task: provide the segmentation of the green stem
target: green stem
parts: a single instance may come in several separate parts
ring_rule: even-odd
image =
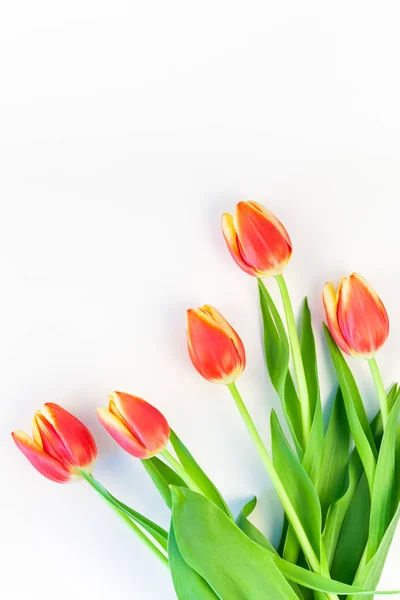
[[[161,454],[169,464],[187,485],[191,490],[196,492],[200,494],[204,494],[195,481],[190,475],[167,449],[164,449]]]
[[[85,477],[85,481],[87,481],[92,488],[100,495],[107,504],[114,512],[142,541],[162,563],[168,566],[168,559],[166,555],[158,548],[156,546],[140,528],[126,515],[114,505],[104,496],[101,493],[92,483],[90,477]]]
[[[367,360],[369,365],[374,382],[378,397],[380,406],[383,428],[385,428],[389,413],[388,400],[387,396],[381,375],[376,359],[373,357]]]
[[[307,383],[303,363],[299,339],[295,320],[292,306],[288,290],[283,275],[280,274],[275,277],[279,287],[284,309],[286,320],[290,345],[292,354],[294,367],[298,388],[302,419],[302,427],[305,447],[307,444],[311,429],[311,418],[310,407]]]
[[[317,573],[322,574],[321,565],[314,551],[295,509],[283,485],[251,417],[235,384],[235,382],[227,385],[230,391],[238,409],[263,463],[286,512],[287,517],[291,524],[296,534],[300,544],[312,570]],[[332,600],[339,600],[335,594],[326,594]]]

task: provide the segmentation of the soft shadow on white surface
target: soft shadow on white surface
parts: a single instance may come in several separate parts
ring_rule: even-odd
[[[323,283],[357,269],[379,290],[391,317],[392,333],[379,358],[387,385],[399,377],[400,321],[397,302],[400,291],[398,222],[400,189],[400,86],[397,75],[400,45],[396,4],[293,2],[115,2],[74,1],[64,4],[41,1],[6,3],[0,25],[1,80],[0,115],[1,206],[0,273],[3,289],[0,316],[0,369],[2,392],[0,451],[4,481],[0,515],[3,568],[0,591],[6,598],[39,600],[129,597],[174,599],[170,578],[84,483],[61,487],[41,478],[14,447],[9,434],[13,428],[29,429],[33,411],[45,401],[58,401],[91,426],[101,451],[95,474],[112,492],[167,526],[167,513],[140,465],[122,452],[103,432],[95,417],[95,406],[107,404],[107,395],[114,387],[142,395],[161,409],[236,510],[255,493],[261,500],[254,519],[276,541],[282,514],[268,480],[226,390],[201,380],[188,362],[184,333],[186,308],[208,302],[216,305],[240,332],[248,351],[248,367],[238,384],[265,439],[269,440],[269,413],[281,409],[264,370],[256,283],[233,265],[219,231],[219,217],[240,199],[253,198],[268,205],[286,225],[295,246],[287,277],[297,312],[304,294],[309,294],[321,357],[320,367],[325,397],[331,397],[334,381],[318,326],[323,317],[320,296]],[[399,588],[397,535],[382,581],[381,588]],[[365,365],[352,360],[371,415],[377,406]],[[267,286],[277,298],[273,280]]]

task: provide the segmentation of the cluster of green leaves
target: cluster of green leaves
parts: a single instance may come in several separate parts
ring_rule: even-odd
[[[263,283],[259,281],[260,302],[264,329],[265,358],[272,383],[277,391],[297,455],[298,466],[308,477],[308,486],[298,487],[291,472],[290,481],[302,498],[309,498],[311,486],[314,491],[314,508],[308,503],[307,516],[313,525],[318,524],[323,563],[335,580],[374,590],[379,582],[383,567],[400,514],[399,500],[400,436],[398,423],[400,410],[400,396],[398,386],[394,385],[388,396],[390,415],[383,434],[380,413],[369,423],[357,384],[345,359],[325,325],[324,330],[339,385],[330,413],[328,427],[324,434],[314,337],[312,329],[310,312],[306,300],[303,308],[301,330],[301,346],[313,419],[311,435],[306,443],[298,430],[301,420],[299,399],[294,391],[289,362],[289,344],[280,315]],[[290,527],[285,529],[279,549],[288,560],[304,565],[304,560],[296,544],[294,533]],[[274,430],[272,430],[274,464],[282,468],[282,448],[274,445]],[[351,439],[355,447],[351,451]]]

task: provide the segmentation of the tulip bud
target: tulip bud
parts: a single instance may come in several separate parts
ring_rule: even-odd
[[[253,201],[242,201],[237,204],[234,216],[225,213],[222,218],[222,231],[229,250],[236,263],[247,273],[255,277],[276,276],[282,272],[291,258],[292,246],[288,233],[277,218],[263,206]]]
[[[226,385],[235,381],[245,368],[246,360],[243,343],[236,332],[216,309],[208,305],[195,309],[188,309],[187,314],[187,339],[189,355],[196,370],[206,379],[212,382]]]
[[[64,483],[81,476],[78,469],[83,469],[90,473],[97,456],[97,450],[95,442],[89,430],[75,417],[57,404],[47,403],[34,416],[32,429],[33,440],[24,431],[13,431],[12,436],[17,446],[39,472],[49,479],[59,483]]]
[[[154,407],[141,398],[120,392],[113,392],[110,396],[109,409],[98,408],[97,413],[102,425],[113,438],[125,451],[134,456],[141,459],[149,458],[164,450],[169,440],[170,428],[164,416]]]
[[[323,299],[327,320],[328,327],[334,339],[340,348],[347,354],[361,356],[368,358],[374,355],[381,347],[387,339],[389,332],[389,320],[385,307],[380,299],[364,278],[354,272],[350,277],[342,278],[336,292],[331,282],[326,283],[323,293]]]

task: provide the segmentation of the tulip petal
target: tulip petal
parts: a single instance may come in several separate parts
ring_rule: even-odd
[[[246,364],[246,358],[244,346],[241,339],[237,333],[233,328],[216,308],[210,305],[205,305],[201,308],[211,315],[214,321],[224,330],[226,334],[233,342],[240,358],[242,362],[242,369],[244,369]]]
[[[259,277],[261,275],[255,271],[244,259],[241,252],[239,247],[238,240],[234,224],[232,215],[225,213],[222,217],[222,223],[221,221],[223,235],[231,255],[240,268],[247,273],[255,277]]]
[[[63,467],[61,463],[54,458],[43,451],[41,447],[37,444],[23,431],[15,431],[11,434],[17,446],[35,468],[44,476],[53,481],[60,483],[67,483],[71,478],[71,474]]]
[[[70,457],[71,464],[74,466],[89,469],[96,459],[97,455],[97,448],[93,437],[85,425],[73,415],[55,403],[46,403],[42,408],[42,414],[54,428],[67,452]]]
[[[368,357],[376,353],[386,340],[389,333],[389,319],[385,308],[381,300],[365,279],[358,274],[354,273],[344,280],[339,297],[338,308],[338,320],[342,335],[355,354]]]
[[[141,398],[122,392],[113,392],[112,397],[112,401],[121,415],[128,429],[141,445],[145,447],[149,454],[155,454],[164,449],[168,442],[170,429],[167,421],[161,412],[153,406]]]
[[[68,450],[53,426],[42,414],[39,410],[34,416],[32,429],[35,441],[35,436],[39,433],[41,441],[40,445],[44,451],[62,464],[68,471],[72,472],[74,469],[74,462]]]
[[[337,315],[338,303],[337,294],[333,285],[331,282],[327,282],[324,287],[323,292],[323,301],[325,309],[328,327],[332,336],[339,347],[347,354],[352,355],[353,353],[343,336],[340,329]]]
[[[43,443],[41,437],[40,431],[37,423],[36,416],[41,412],[37,411],[34,416],[32,426],[32,434],[34,442],[41,448],[43,449]]]
[[[188,351],[193,364],[199,373],[208,380],[215,383],[227,384],[235,381],[245,367],[245,356],[243,344],[236,345],[236,340],[240,338],[235,331],[228,325],[221,314],[218,318],[218,322],[214,319],[208,306],[208,310],[201,309],[188,309],[187,314],[187,329]],[[234,341],[230,336],[233,331]],[[224,323],[221,324],[220,317]],[[229,329],[227,334],[227,324]]]
[[[236,207],[234,224],[242,256],[245,262],[250,265],[262,276],[273,276],[281,273],[290,259],[292,252],[291,242],[287,233],[282,224],[266,209],[260,210],[259,204],[250,202],[239,202]]]
[[[292,248],[292,243],[289,235],[287,231],[283,225],[275,216],[272,212],[262,205],[254,201],[248,201],[249,205],[250,204],[262,213],[270,222],[274,224],[277,230],[279,231],[286,241],[289,247]]]
[[[134,456],[141,459],[149,458],[151,455],[142,444],[141,445],[137,439],[135,439],[131,433],[120,419],[106,409],[102,408],[98,408],[97,411],[98,418],[106,430],[111,436],[125,451]]]

